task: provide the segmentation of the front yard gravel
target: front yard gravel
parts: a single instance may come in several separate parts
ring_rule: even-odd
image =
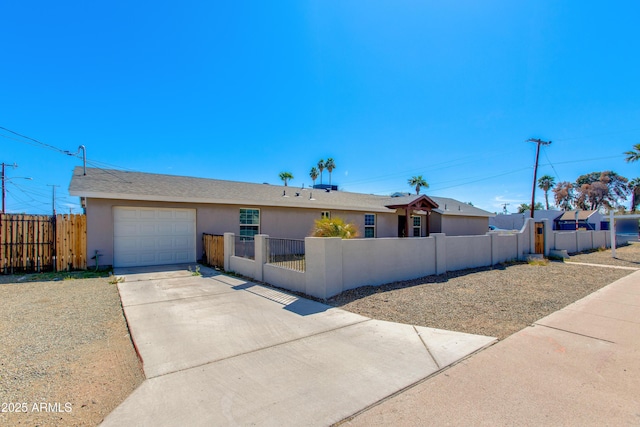
[[[634,271],[608,268],[604,265],[610,264],[640,267],[640,245],[632,244],[617,249],[618,260],[612,260],[610,250],[572,256],[570,261],[603,264],[603,267],[588,266],[559,262],[550,262],[545,265],[522,263],[500,265],[492,268],[476,268],[374,287],[363,287],[346,291],[330,299],[329,304],[372,318],[415,325],[491,336],[503,339],[538,320],[633,272]]]
[[[0,284],[0,393],[0,425],[49,426],[96,425],[145,379],[130,339],[116,286],[104,278],[41,282]]]
[[[47,426],[59,425],[74,426],[96,425],[145,379],[129,336],[116,286],[104,278],[38,282],[29,282],[17,276],[0,276],[0,403],[14,412],[0,412],[0,425]],[[330,304],[373,318],[498,337],[502,339],[553,312],[632,272],[627,270],[552,262],[546,265],[512,264],[482,269],[473,269],[375,287],[366,287],[348,291],[331,299]],[[640,244],[618,248],[618,260],[612,260],[610,250],[572,256],[570,261],[640,267]],[[16,405],[25,403],[27,411],[15,412]]]

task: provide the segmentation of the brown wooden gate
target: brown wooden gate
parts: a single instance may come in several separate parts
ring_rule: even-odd
[[[55,216],[43,215],[9,214],[0,214],[0,274],[6,274],[48,271],[58,271],[76,269],[86,269],[86,217],[82,215],[59,215]]]
[[[208,265],[220,268],[224,268],[224,236],[220,235],[203,234],[203,261]]]
[[[542,222],[536,222],[535,225],[535,253],[538,254],[544,254],[544,223]]]

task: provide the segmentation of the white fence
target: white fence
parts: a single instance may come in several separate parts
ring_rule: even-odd
[[[305,272],[296,271],[267,263],[267,252],[266,235],[255,235],[255,260],[234,256],[234,234],[225,233],[225,270],[230,271],[286,289],[325,299],[347,290],[363,286],[375,286],[401,280],[406,280],[468,268],[489,266],[512,260],[522,260],[535,251],[534,221],[529,219],[520,231],[504,234],[492,232],[479,236],[447,236],[443,234],[433,234],[429,237],[415,238],[344,239],[336,238],[319,238],[309,237],[305,239]],[[550,221],[544,220],[544,254],[548,255],[550,249],[565,250],[570,253],[601,247],[611,247],[607,231],[553,232]]]

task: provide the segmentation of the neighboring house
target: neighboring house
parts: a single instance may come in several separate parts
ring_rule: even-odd
[[[202,233],[219,234],[230,232],[246,237],[265,233],[272,237],[301,239],[309,235],[316,218],[337,216],[355,224],[361,237],[374,238],[406,236],[425,236],[434,232],[450,235],[468,235],[487,233],[490,213],[453,199],[412,195],[395,197],[239,182],[210,179],[88,168],[84,176],[82,167],[75,169],[69,188],[70,195],[80,197],[87,213],[87,251],[90,256],[98,251],[102,265],[127,266],[194,262],[202,256]]]
[[[553,223],[553,229],[559,231],[565,230],[566,231],[576,230],[576,211],[542,210],[534,210],[534,221],[541,221],[547,219]],[[530,217],[529,211],[524,213],[504,214],[499,214],[489,219],[489,224],[502,229],[515,229],[519,230],[524,224],[525,220]],[[593,230],[598,231],[602,229],[602,223],[605,219],[602,214],[594,210],[578,210],[578,227],[582,229]]]
[[[604,220],[604,216],[596,210],[581,210],[577,211],[578,217],[578,226],[576,229],[576,211],[566,211],[564,212],[554,220],[554,230],[564,230],[569,231],[578,229],[582,229],[600,231],[602,227],[602,223]]]

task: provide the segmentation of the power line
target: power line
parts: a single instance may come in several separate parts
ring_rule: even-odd
[[[66,154],[65,151],[59,148],[49,144],[47,144],[36,139],[19,133],[17,132],[4,127],[0,126],[0,129],[4,130],[11,133],[26,139],[32,141],[45,147],[52,150],[57,151],[61,153]]]

